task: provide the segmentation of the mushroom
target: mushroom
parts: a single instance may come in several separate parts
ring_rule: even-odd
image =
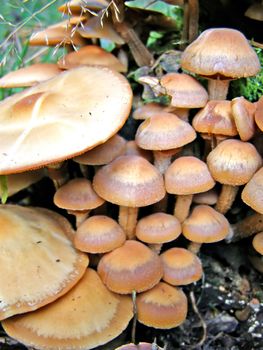
[[[69,69],[80,66],[87,65],[93,65],[104,66],[116,71],[121,72],[126,72],[127,70],[125,66],[112,54],[106,51],[100,47],[95,45],[86,45],[77,51],[71,52],[66,55],[59,60],[58,63],[59,68],[64,69]]]
[[[56,64],[48,63],[38,63],[30,66],[24,67],[17,70],[9,73],[3,76],[0,80],[0,88],[10,88],[25,87],[29,87],[41,82],[50,79],[62,72]]]
[[[123,345],[115,349],[116,350],[164,350],[164,349],[159,347],[155,342],[150,344],[150,343],[141,342],[137,345],[132,343],[124,345]]]
[[[95,215],[85,220],[78,228],[76,233],[74,237],[74,246],[81,251],[96,254],[106,253],[111,251],[123,245],[126,239],[126,235],[121,227],[116,221],[109,217],[102,215]]]
[[[147,326],[159,329],[170,329],[178,326],[183,323],[186,319],[187,313],[187,298],[183,291],[179,287],[174,287],[164,282],[160,282],[151,289],[142,293],[138,295],[136,300],[138,313],[138,321],[143,324]]]
[[[207,158],[207,165],[214,179],[223,184],[223,186],[216,205],[215,209],[224,215],[228,211],[234,201],[238,190],[238,186],[246,184],[262,164],[262,160],[261,157],[254,146],[249,143],[234,139],[223,140],[213,151],[212,149]]]
[[[254,116],[256,109],[256,105],[250,102],[243,97],[237,97],[232,100],[231,104],[233,117],[234,117],[235,124],[238,131],[238,133],[242,141],[247,141],[253,137],[255,133],[255,127],[256,129],[255,123]]]
[[[247,183],[242,192],[241,196],[243,201],[257,212],[263,214],[263,167],[257,171]]]
[[[34,170],[34,171],[25,172],[17,174],[9,175],[7,176],[7,180],[8,196],[11,196],[37,182],[43,178],[45,174],[43,169]]]
[[[159,201],[164,197],[165,193],[163,178],[156,168],[144,158],[139,156],[120,156],[107,165],[101,168],[95,175],[93,181],[93,187],[100,197],[104,198],[105,200],[120,206],[119,213],[119,223],[123,228],[128,238],[129,239],[133,239],[138,213],[138,208],[141,207],[150,205]]]
[[[208,85],[209,99],[216,100],[225,100],[227,95],[229,83],[230,80],[245,77],[255,76],[260,71],[260,63],[255,51],[252,48],[243,34],[238,30],[226,28],[212,28],[201,33],[198,38],[189,45],[182,54],[181,61],[182,68],[194,73],[198,74],[208,79]]]
[[[88,217],[91,210],[96,208],[102,205],[105,201],[99,197],[92,187],[91,183],[88,179],[82,178],[76,178],[71,180],[57,190],[54,196],[54,202],[57,207],[61,208],[66,209],[69,214],[75,215],[76,219],[76,227],[79,227],[84,220]]]
[[[263,255],[263,232],[260,232],[256,234],[253,239],[252,244],[254,248],[259,254]]]
[[[105,344],[119,335],[127,326],[133,315],[132,308],[132,301],[126,296],[120,296],[109,291],[104,285],[95,271],[89,268],[79,283],[66,294],[55,302],[34,312],[29,313],[11,318],[2,322],[5,331],[13,338],[28,346],[36,348],[40,350],[87,350]]]
[[[107,1],[105,0],[70,0],[65,3],[58,8],[58,11],[65,13],[69,15],[75,15],[84,14],[82,13],[89,14],[91,10],[92,11],[96,11],[101,10],[105,8],[109,5]]]
[[[255,121],[258,127],[262,132],[263,130],[263,96],[261,96],[261,98],[257,101],[256,106],[255,117]]]
[[[168,283],[175,286],[182,285],[187,285],[197,281],[201,278],[203,273],[201,261],[199,259],[195,254],[186,249],[182,248],[171,248],[166,251],[160,255],[163,265],[164,271],[163,280]]]
[[[215,182],[210,173],[207,166],[204,162],[197,158],[192,156],[188,156],[186,157],[181,157],[177,159],[170,165],[165,174],[165,186],[168,193],[177,195],[176,203],[174,209],[174,214],[181,223],[187,218],[194,194],[207,191],[214,187]]]
[[[127,240],[122,246],[104,255],[101,259],[98,265],[98,272],[103,282],[109,290],[121,294],[127,294],[135,292],[141,292],[150,289],[159,282],[163,274],[163,267],[159,256],[145,245],[140,242],[132,240]]]
[[[132,92],[126,79],[118,73],[103,67],[81,67],[64,72],[55,77],[3,100],[0,104],[1,135],[0,174],[7,174],[25,171],[61,161],[78,155],[106,141],[121,128],[128,116],[131,106]]]
[[[73,235],[73,231],[68,221],[58,214],[46,209],[38,208],[28,208],[16,205],[0,205],[0,212],[1,241],[0,250],[0,265],[2,282],[0,288],[1,301],[0,306],[0,319],[2,320],[13,315],[35,310],[43,306],[52,302],[66,293],[78,282],[83,275],[85,271],[89,261],[87,256],[75,250],[71,242]]]

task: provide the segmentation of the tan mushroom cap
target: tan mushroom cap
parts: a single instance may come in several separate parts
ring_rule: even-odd
[[[197,281],[201,278],[203,273],[201,261],[199,259],[195,254],[186,249],[182,248],[171,248],[166,251],[160,255],[161,259],[163,263],[164,273],[163,280],[168,283],[174,285],[186,285]]]
[[[75,29],[76,24],[71,24],[69,20],[66,20],[59,23],[50,26],[43,30],[36,32],[32,34],[29,40],[29,45],[34,46],[54,46],[59,45],[63,46],[68,44],[77,46],[81,46],[85,45],[85,41],[79,33]],[[79,22],[81,22],[81,18]]]
[[[163,76],[160,81],[161,86],[166,90],[167,95],[171,96],[171,106],[181,108],[197,108],[204,107],[207,102],[208,98],[208,94],[204,87],[195,79],[189,75],[182,73],[168,73]]]
[[[187,70],[207,77],[215,78],[219,75],[221,79],[235,79],[243,77],[255,76],[260,71],[260,65],[259,60],[255,52],[252,48],[243,34],[237,30],[226,28],[213,28],[206,30],[200,34],[198,38],[187,47],[183,53],[181,59],[181,67]]]
[[[134,292],[132,291],[141,292],[150,289],[159,282],[163,274],[163,269],[160,257],[144,244],[133,240],[128,240],[120,247],[111,252],[104,255],[101,259],[98,265],[98,272],[104,284],[111,290],[120,294],[128,294]]]
[[[144,242],[153,244],[169,242],[174,240],[180,235],[181,231],[181,225],[179,221],[175,216],[161,212],[159,212],[147,216],[139,220],[136,227],[136,237],[140,240]]]
[[[54,196],[54,201],[55,205],[59,207],[67,210],[80,211],[93,209],[98,207],[104,203],[105,201],[97,195],[93,188],[91,183],[88,179],[84,178],[76,178],[69,181],[64,185],[59,188],[56,192]]]
[[[212,177],[205,162],[204,162],[197,158],[192,156],[185,156],[177,159],[170,165],[165,174],[165,186],[168,193],[180,195],[185,195],[208,191],[216,184]]]
[[[217,242],[226,238],[230,231],[230,226],[228,221],[225,216],[215,210],[207,205],[197,205],[193,210],[190,216],[183,222],[182,227],[182,231],[184,236],[189,240],[193,242],[200,243],[210,243]]]
[[[107,39],[119,45],[123,45],[124,41],[121,36],[117,33],[113,26],[109,17],[105,16],[104,16],[102,20],[102,12],[100,12],[97,16],[93,16],[89,19],[87,21],[83,26],[78,29],[78,32],[82,37],[87,38],[96,38]],[[103,26],[100,24],[103,23]]]
[[[74,246],[81,251],[95,254],[100,253],[105,253],[117,248],[124,244],[126,237],[125,233],[121,227],[116,221],[109,217],[102,215],[97,215],[89,218],[84,221],[78,228],[76,233],[74,237]]]
[[[132,115],[134,120],[144,120],[149,118],[153,115],[158,114],[158,113],[163,111],[165,107],[165,106],[162,105],[154,102],[150,102],[152,103],[147,103],[141,106],[136,109],[135,110]]]
[[[123,155],[133,155],[140,156],[151,162],[153,161],[153,155],[151,151],[142,149],[136,144],[135,140],[131,140],[126,142],[125,149]]]
[[[63,13],[71,15],[72,14],[90,13],[89,12],[88,10],[95,11],[103,9],[108,6],[108,2],[105,0],[72,0],[68,1],[59,7],[58,10],[59,11]]]
[[[154,350],[163,350],[165,349],[158,347],[156,343],[150,343],[140,342],[140,343],[136,345],[132,343],[123,345],[115,349],[116,350]]]
[[[218,198],[218,194],[214,188],[210,190],[202,193],[195,194],[193,198],[193,203],[200,204],[211,205],[215,205],[217,202]]]
[[[105,66],[113,70],[120,72],[126,72],[127,70],[125,66],[112,54],[106,51],[100,47],[95,45],[87,45],[77,50],[79,51],[74,51],[69,53],[58,61],[58,66],[62,69],[70,69],[78,66],[87,65],[92,65]]]
[[[183,323],[185,321],[187,314],[187,298],[183,292],[180,288],[174,287],[164,282],[160,282],[151,289],[138,295],[136,300],[138,316],[138,321],[143,324],[150,327],[161,329],[168,329],[176,327]]]
[[[260,3],[255,3],[250,5],[246,11],[245,14],[245,16],[250,18],[254,20],[261,21],[263,21],[263,6],[262,2],[258,2]]]
[[[232,113],[231,105],[231,101],[217,100],[212,100],[207,103],[205,107],[196,114],[193,119],[192,123],[195,130],[201,133],[210,134],[230,136],[234,136],[238,134],[236,127],[234,119]]]
[[[0,88],[10,88],[25,87],[29,87],[41,82],[50,79],[62,72],[56,64],[48,63],[38,63],[30,66],[24,67],[17,70],[9,73],[3,76],[0,80]]]
[[[121,128],[128,116],[131,106],[132,92],[126,79],[118,73],[103,67],[81,67],[62,73],[56,77],[3,100],[0,104],[1,129],[0,134],[1,145],[0,164],[0,174],[6,174],[24,171],[67,159],[82,153],[106,141]]]
[[[256,105],[252,103],[247,100],[242,96],[240,97],[234,98],[231,103],[233,117],[234,117],[235,124],[238,131],[238,133],[242,141],[247,141],[253,137],[255,133],[255,123],[254,116],[256,109]]]
[[[8,175],[7,178],[8,196],[11,196],[24,189],[37,182],[46,175],[45,174],[43,170],[44,169],[38,169],[38,170],[26,172],[18,174],[16,174]]]
[[[29,208],[13,205],[0,205],[0,212],[1,240],[1,252],[0,256],[1,276],[2,282],[0,288],[0,319],[4,319],[13,315],[35,310],[55,300],[60,297],[71,289],[83,275],[88,264],[88,257],[76,251],[71,242],[73,231],[67,220],[58,214],[52,212],[52,211],[40,208]]]
[[[129,207],[143,207],[157,202],[163,198],[165,194],[163,179],[161,175],[154,166],[145,159],[138,156],[121,156],[99,170],[94,177],[93,184],[95,190],[99,196],[112,203]]]
[[[125,139],[119,135],[115,135],[112,137],[104,143],[81,155],[74,158],[73,160],[79,164],[92,165],[96,166],[97,165],[102,165],[110,163],[112,161],[123,153],[126,143]]]
[[[256,106],[255,117],[255,121],[258,127],[262,132],[263,130],[263,96],[261,96],[261,98],[257,101]]]
[[[249,143],[234,139],[229,139],[223,141],[214,148],[209,154],[207,158],[207,164],[210,171],[214,179],[220,183],[235,186],[243,185],[247,183],[262,164],[262,160],[261,157],[254,146]]]
[[[252,244],[254,248],[259,254],[263,255],[263,232],[260,232],[255,235],[253,239]]]
[[[243,190],[241,196],[243,201],[257,212],[263,214],[263,168],[261,168],[261,169],[257,171],[246,185]]]
[[[5,330],[10,336],[29,346],[41,350],[76,350],[83,349],[87,350],[106,343],[118,336],[127,326],[133,315],[132,308],[132,303],[130,298],[112,293],[104,286],[96,272],[89,268],[79,283],[64,296],[53,303],[34,312],[8,319],[2,323]]]
[[[151,150],[165,150],[177,148],[181,147],[191,142],[196,138],[196,134],[194,130],[189,123],[182,120],[175,115],[170,113],[165,112],[161,112],[155,115],[154,115],[142,122],[137,130],[135,138],[136,142],[141,148]]]

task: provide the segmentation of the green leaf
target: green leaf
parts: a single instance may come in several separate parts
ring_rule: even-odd
[[[154,31],[150,31],[149,36],[147,40],[146,46],[149,47],[155,45],[159,39],[161,39],[164,35],[165,34],[160,32]]]
[[[107,51],[110,52],[114,50],[116,46],[115,43],[114,44],[111,40],[105,39],[101,38],[103,39],[100,39],[100,44],[101,48],[102,48]]]
[[[8,198],[8,189],[7,176],[5,175],[0,175],[0,179],[1,193],[1,198],[2,204],[5,204]]]

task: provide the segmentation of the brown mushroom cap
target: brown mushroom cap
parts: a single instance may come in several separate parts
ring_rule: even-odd
[[[220,100],[212,100],[207,103],[205,107],[196,114],[193,119],[192,123],[195,130],[201,133],[210,134],[230,136],[234,136],[237,135],[237,131],[233,116],[232,114],[231,103],[230,101]]]
[[[123,155],[135,155],[140,156],[144,158],[150,162],[152,162],[153,158],[153,155],[151,151],[142,149],[136,144],[135,140],[131,140],[126,142],[125,149]]]
[[[171,248],[166,251],[160,255],[163,263],[164,273],[163,280],[173,285],[186,285],[199,280],[202,276],[202,266],[201,262],[197,256],[188,250],[183,248]]]
[[[263,214],[263,168],[261,168],[261,169],[257,171],[243,189],[241,197],[244,202],[256,211],[262,214]]]
[[[30,311],[35,310],[55,300],[70,290],[83,275],[88,264],[88,257],[76,251],[72,245],[70,239],[72,239],[73,231],[67,220],[61,216],[49,210],[38,208],[29,208],[13,205],[0,205],[0,212],[1,238],[1,252],[0,256],[1,278],[6,283],[1,283],[0,290],[1,299],[0,308],[0,319],[4,319],[13,315]]]
[[[104,286],[96,272],[91,269],[87,269],[85,274],[78,284],[65,295],[53,303],[34,312],[11,318],[3,322],[3,326],[6,332],[12,337],[29,346],[42,350],[87,350],[106,343],[119,335],[127,326],[133,315],[132,308],[132,303],[129,297],[117,295],[111,292]]]
[[[118,73],[103,67],[81,67],[64,72],[56,77],[10,97],[0,103],[0,110],[1,126],[0,137],[1,141],[0,174],[7,174],[32,169],[73,157],[86,151],[106,141],[120,129],[128,116],[131,106],[132,92],[126,79]]]
[[[163,198],[165,194],[164,186],[162,177],[155,167],[142,157],[136,156],[120,156],[107,165],[106,165],[99,170],[94,177],[93,184],[95,190],[99,196],[112,203],[129,207],[143,207],[157,202]]]
[[[255,235],[253,239],[252,244],[254,248],[259,254],[263,255],[263,232],[260,232]]]
[[[150,327],[161,329],[168,329],[176,327],[183,323],[185,321],[187,314],[187,299],[185,295],[181,289],[172,286],[164,282],[160,282],[151,289],[138,295],[136,301],[137,305],[138,319],[139,322]]]
[[[262,132],[263,130],[263,96],[261,96],[261,98],[257,101],[256,106],[255,117],[255,121],[258,127]]]
[[[62,72],[56,64],[48,63],[38,63],[30,66],[24,67],[17,70],[9,73],[3,76],[0,80],[0,88],[10,88],[25,87],[29,87],[41,82],[50,79]]]
[[[98,207],[104,203],[105,201],[97,195],[95,191],[93,190],[91,182],[85,178],[76,178],[71,180],[57,190],[54,196],[54,201],[55,205],[59,207],[67,210],[80,211],[93,209]]]
[[[214,188],[210,190],[202,193],[195,194],[193,198],[193,203],[200,204],[210,205],[214,205],[216,204],[218,199],[218,195],[215,189]]]
[[[165,174],[165,184],[167,192],[172,194],[183,195],[193,194],[195,193],[204,192],[214,187],[215,183],[209,171],[207,166],[204,162],[197,158],[192,156],[185,156],[177,159],[170,165]]]
[[[133,113],[133,119],[138,120],[144,120],[151,117],[151,116],[163,111],[165,107],[165,106],[162,105],[154,102],[150,102],[152,103],[147,103],[137,108]]]
[[[246,11],[245,14],[245,16],[250,18],[254,20],[261,21],[263,21],[263,6],[262,2],[258,2],[260,3],[255,3],[250,5]]]
[[[161,261],[158,255],[145,245],[137,241],[132,240],[128,240],[120,247],[111,252],[104,255],[101,259],[98,265],[98,272],[105,285],[111,290],[120,294],[126,294],[131,293],[134,291],[141,292],[150,289],[159,282],[163,274],[163,270]]]
[[[155,115],[153,115],[142,123],[137,130],[135,138],[136,142],[141,148],[151,150],[165,150],[177,148],[181,147],[191,142],[196,138],[196,134],[194,130],[190,124],[180,119],[176,115],[169,113],[165,112],[161,112]]]
[[[82,154],[82,155],[78,156],[73,159],[74,161],[80,164],[89,165],[102,165],[110,163],[113,160],[122,154],[124,150],[126,143],[125,139],[120,136],[116,134],[104,143],[96,147],[89,151]]]
[[[181,231],[181,225],[178,219],[174,216],[166,213],[159,212],[147,216],[139,220],[136,227],[136,237],[140,240],[146,243],[156,244],[161,243],[169,242],[176,239],[180,235]]]
[[[218,76],[222,79],[234,79],[256,75],[260,69],[260,65],[259,60],[255,52],[252,48],[243,34],[237,30],[226,28],[214,28],[203,31],[199,37],[186,48],[181,57],[181,66],[185,69],[203,76],[214,78]]]
[[[254,146],[249,143],[234,139],[229,139],[223,141],[214,148],[209,154],[207,158],[207,164],[212,175],[215,180],[221,183],[234,186],[246,184],[261,165],[262,161],[261,157]]]
[[[74,237],[74,246],[81,251],[95,254],[100,253],[105,253],[122,246],[126,239],[126,236],[123,230],[119,224],[114,220],[109,217],[101,215],[97,215],[89,218],[84,221],[78,228],[76,233]]]
[[[256,105],[252,103],[247,100],[242,96],[240,97],[234,98],[231,103],[233,117],[234,117],[235,124],[238,131],[238,133],[242,141],[247,141],[253,137],[255,132],[255,123],[254,116],[256,108]]]
[[[229,234],[230,230],[230,226],[228,221],[225,216],[215,210],[207,205],[197,205],[193,210],[190,216],[183,222],[182,229],[183,235],[189,240],[193,242],[200,243],[210,243],[217,242],[224,239]]]
[[[208,99],[208,94],[204,87],[195,79],[189,75],[182,73],[168,73],[163,76],[160,81],[161,86],[166,90],[167,95],[171,96],[171,106],[181,108],[197,108],[204,107]]]
[[[119,72],[126,72],[127,70],[125,66],[112,54],[106,51],[100,47],[95,45],[87,45],[77,50],[79,51],[74,51],[69,53],[58,61],[58,66],[62,69],[69,69],[80,66],[85,65],[93,65],[104,66]]]
[[[8,175],[7,178],[8,196],[11,196],[35,183],[45,176],[43,169],[37,169],[39,170],[24,172],[25,173],[14,174]]]
[[[103,9],[107,7],[109,3],[105,0],[72,0],[68,1],[59,7],[57,11],[71,15],[72,14],[90,13],[87,10],[95,11]]]

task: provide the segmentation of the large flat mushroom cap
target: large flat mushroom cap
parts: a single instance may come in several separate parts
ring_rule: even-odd
[[[0,103],[0,118],[1,122],[0,141],[1,150],[0,157],[0,174],[8,174],[36,168],[76,156],[106,141],[122,127],[130,112],[132,96],[131,89],[127,81],[123,76],[104,67],[81,67],[62,73],[56,77],[8,98]]]
[[[260,69],[260,62],[255,52],[252,48],[243,34],[237,30],[226,28],[213,28],[204,31],[195,41],[190,44],[182,54],[181,63],[182,68],[201,75],[213,78],[213,77],[217,76],[228,79],[234,79],[256,75]]]
[[[13,315],[38,309],[63,295],[74,286],[83,275],[88,264],[88,257],[75,250],[71,241],[73,235],[73,231],[67,220],[58,214],[46,209],[38,208],[29,208],[13,205],[0,205],[0,258],[1,280],[5,282],[0,284],[0,319],[4,319]]]
[[[12,337],[29,346],[43,350],[66,350],[83,349],[87,350],[106,343],[120,334],[127,326],[133,315],[132,308],[132,302],[129,297],[117,295],[109,291],[103,284],[96,272],[92,269],[88,269],[84,276],[77,285],[61,298],[55,302],[34,312],[11,318],[3,322],[3,326],[6,332]]]

